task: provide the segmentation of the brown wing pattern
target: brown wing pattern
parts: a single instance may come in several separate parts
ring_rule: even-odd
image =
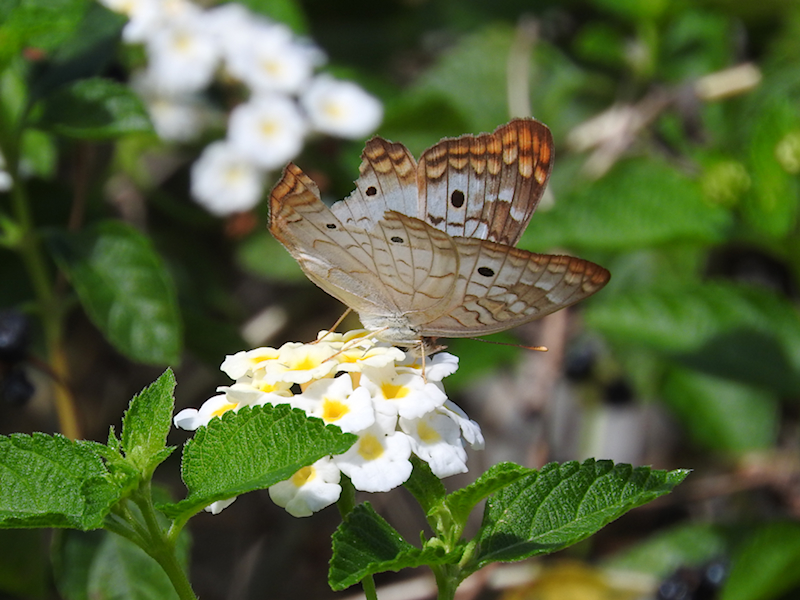
[[[610,275],[607,270],[591,262],[567,256],[536,254],[482,240],[454,237],[459,254],[460,268],[453,296],[454,302],[445,315],[425,325],[421,335],[433,337],[468,337],[502,331],[539,318],[575,303],[593,294],[608,282]]]
[[[497,129],[494,133],[475,136],[469,135],[443,140],[423,153],[418,166],[418,191],[421,207],[421,219],[453,236],[484,239],[512,246],[516,244],[528,223],[540,199],[552,168],[553,144],[549,128],[534,119],[517,119]]]
[[[449,304],[458,269],[458,257],[453,238],[419,220],[390,211],[369,231],[355,227],[347,227],[319,200],[314,183],[295,165],[290,164],[271,194],[270,230],[297,261],[308,277],[320,287],[368,319],[372,316],[402,316],[416,322],[426,322],[440,316]]]
[[[442,140],[423,154],[418,165],[405,147],[376,137],[367,143],[354,193],[330,209],[321,201],[316,185],[297,166],[289,164],[271,194],[269,230],[294,257],[311,281],[358,312],[366,328],[383,332],[382,338],[393,343],[412,344],[424,337],[468,337],[502,331],[541,317],[589,296],[607,284],[610,274],[600,266],[577,258],[530,253],[513,247],[524,230],[542,194],[552,166],[552,138],[546,126],[532,119],[517,119],[489,134]]]
[[[368,230],[384,216],[385,212],[392,210],[414,217],[418,216],[418,201],[416,179],[417,164],[414,158],[402,144],[394,143],[375,136],[367,142],[361,156],[360,175],[356,183],[356,189],[344,200],[334,203],[332,210],[345,225],[358,227]]]

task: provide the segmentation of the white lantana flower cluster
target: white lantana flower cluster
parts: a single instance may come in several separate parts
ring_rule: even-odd
[[[441,478],[467,471],[464,441],[476,449],[482,448],[484,441],[479,426],[445,395],[441,380],[457,370],[458,358],[448,353],[439,353],[425,361],[424,370],[418,359],[400,349],[377,342],[363,329],[342,334],[321,331],[316,342],[305,344],[290,342],[278,348],[260,348],[227,356],[220,369],[235,381],[232,385],[218,388],[220,394],[206,401],[200,409],[184,409],[175,416],[174,423],[179,428],[193,430],[208,424],[211,419],[244,406],[289,404],[359,437],[357,443],[341,455],[325,457],[268,489],[272,500],[296,517],[307,516],[337,501],[341,492],[340,473],[348,475],[357,491],[384,492],[403,484],[412,472],[411,453],[427,462],[435,475]],[[231,500],[212,504],[206,510],[216,513],[230,504]]]
[[[384,115],[381,103],[354,83],[314,72],[326,60],[321,51],[293,34],[287,26],[256,15],[240,4],[230,3],[206,10],[187,0],[98,0],[110,9],[124,14],[130,19],[123,30],[124,41],[144,45],[148,61],[146,69],[134,75],[132,85],[145,101],[158,135],[168,141],[187,142],[196,138],[209,122],[210,110],[200,94],[221,73],[225,81],[236,80],[250,90],[248,100],[234,108],[230,116],[226,139],[210,144],[192,168],[191,190],[195,199],[211,213],[221,216],[252,209],[261,198],[265,172],[282,167],[299,153],[308,134],[318,132],[350,139],[364,138],[376,129]]]

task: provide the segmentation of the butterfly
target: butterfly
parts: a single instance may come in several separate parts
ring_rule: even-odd
[[[291,254],[311,281],[358,313],[363,326],[383,341],[402,346],[421,346],[433,352],[436,338],[472,337],[502,331],[542,317],[592,295],[607,283],[611,275],[605,268],[575,257],[532,253],[515,247],[539,202],[552,169],[553,143],[549,128],[535,119],[516,119],[487,134],[446,138],[425,151],[418,162],[404,146],[375,136],[366,143],[354,192],[329,208],[321,199],[317,185],[291,162],[270,194],[269,231]]]

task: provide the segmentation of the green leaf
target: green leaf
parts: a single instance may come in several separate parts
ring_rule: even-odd
[[[795,522],[785,522],[766,525],[757,531],[741,548],[734,557],[729,575],[721,594],[721,600],[768,600],[781,597],[786,592],[800,585],[800,526]]]
[[[174,398],[175,378],[171,369],[167,369],[157,380],[132,399],[130,405],[123,418],[122,437],[122,447],[128,459],[147,476],[171,453],[172,449],[165,453],[167,436],[171,427],[174,408]]]
[[[796,175],[786,171],[778,158],[778,146],[787,134],[800,129],[800,115],[797,110],[797,105],[800,100],[800,81],[796,72],[780,72],[772,74],[769,82],[777,84],[768,88],[770,95],[755,104],[749,115],[754,121],[750,126],[750,139],[746,142],[749,153],[749,171],[752,181],[751,193],[745,196],[743,214],[749,223],[760,232],[774,238],[784,238],[796,230],[800,208],[797,198],[800,191],[800,181]],[[790,76],[790,81],[782,81],[778,84],[775,77]],[[794,90],[785,88],[794,85]]]
[[[134,132],[153,132],[152,126],[145,107],[140,98],[126,85],[102,78],[82,79],[72,84],[58,89],[43,100],[42,112],[36,125],[62,135],[82,139],[111,139]]]
[[[425,513],[429,514],[434,507],[441,505],[446,493],[445,488],[441,480],[432,473],[428,464],[415,456],[412,456],[413,471],[410,477],[403,485],[414,497],[420,505]]]
[[[55,48],[71,36],[89,4],[88,0],[20,0],[14,3],[4,2],[5,6],[0,7],[0,66],[26,47],[32,47],[46,52]]]
[[[294,259],[272,235],[266,232],[259,232],[250,236],[239,244],[237,248],[237,260],[241,266],[250,272],[269,279],[295,283],[307,281],[306,277]]]
[[[89,598],[122,598],[133,600],[178,600],[178,595],[163,568],[140,548],[131,542],[117,535],[107,535],[98,549],[90,568],[87,586],[87,594]]]
[[[455,520],[460,523],[465,523],[470,513],[477,504],[487,497],[508,485],[531,473],[531,470],[516,464],[508,462],[504,462],[493,466],[481,475],[471,484],[447,496],[446,503],[450,509]]]
[[[363,503],[355,507],[344,519],[334,534],[332,542],[333,552],[330,564],[328,580],[331,588],[335,591],[339,591],[357,583],[367,576],[376,573],[387,571],[393,571],[425,565],[442,564],[456,561],[460,552],[447,556],[442,548],[429,547],[419,549],[406,542],[398,532],[373,510],[369,503]]]
[[[771,448],[776,441],[779,425],[779,407],[777,399],[774,395],[760,388],[745,385],[683,369],[672,369],[668,375],[663,390],[664,401],[675,411],[694,438],[709,448],[720,451],[740,453]]]
[[[730,32],[732,25],[730,17],[714,12],[694,9],[680,11],[671,20],[665,29],[658,58],[661,75],[671,83],[678,84],[728,67],[730,60]]]
[[[53,579],[63,600],[90,600],[102,598],[157,600],[166,597],[160,591],[165,589],[165,594],[174,594],[174,589],[160,566],[137,546],[113,533],[101,530],[86,532],[59,529],[54,537],[51,549],[53,568]],[[183,529],[176,546],[176,552],[179,563],[185,569],[188,564],[188,553],[190,538]],[[158,495],[160,488],[154,487],[154,495]]]
[[[474,132],[491,131],[508,120],[508,108],[504,93],[476,93],[476,90],[506,90],[506,67],[513,36],[513,29],[506,25],[491,25],[472,35],[466,36],[455,46],[442,55],[435,66],[428,70],[421,76],[411,92],[415,96],[446,98],[455,111],[466,118]],[[454,131],[450,135],[461,135],[464,131]],[[412,151],[417,152],[423,149],[414,147]]]
[[[609,67],[618,68],[624,66],[626,59],[625,37],[621,29],[606,22],[589,22],[575,35],[574,44],[575,52],[581,59]]]
[[[31,98],[37,100],[59,87],[69,82],[96,76],[102,72],[115,58],[121,30],[128,20],[126,16],[116,13],[97,3],[90,3],[83,17],[64,41],[41,61],[37,62],[30,75]]]
[[[26,128],[23,133],[22,144],[22,163],[24,170],[43,178],[50,178],[55,172],[57,160],[57,150],[53,139],[50,135],[32,128]]]
[[[700,566],[727,553],[726,537],[718,527],[707,524],[691,524],[676,527],[657,534],[603,563],[604,568],[619,571],[631,571],[648,574],[657,579],[664,579],[683,566]]]
[[[555,552],[586,538],[631,509],[651,501],[669,492],[689,474],[687,470],[657,471],[649,468],[589,459],[581,464],[573,460],[562,465],[552,463],[501,490],[488,500],[482,525],[477,537],[479,548],[470,570],[475,570],[492,562],[521,560],[533,556]]]
[[[238,0],[238,3],[250,8],[252,11],[289,26],[295,33],[302,34],[308,32],[308,23],[300,3],[295,0]]]
[[[92,529],[100,526],[111,505],[119,499],[119,489],[108,481],[105,469],[94,442],[72,441],[60,435],[51,436],[39,433],[31,435],[15,434],[0,437],[0,528],[31,527],[62,527],[82,529]]]
[[[357,439],[356,435],[342,433],[335,426],[325,426],[321,420],[307,417],[303,411],[285,405],[273,406],[266,405],[226,412],[221,418],[212,419],[208,425],[199,429],[183,450],[182,475],[190,495],[180,503],[158,507],[170,516],[190,515],[217,501],[258,489],[263,489],[288,478],[301,468],[327,455],[344,453]]]
[[[729,378],[790,395],[800,387],[800,315],[789,301],[770,291],[723,282],[708,282],[675,287],[633,291],[615,296],[607,302],[596,302],[586,308],[585,317],[587,324],[610,338],[626,344],[637,344],[658,350],[688,366],[716,376]]]
[[[669,7],[669,0],[592,0],[593,4],[602,9],[618,16],[635,22],[640,21],[648,21],[656,19],[663,15]]]
[[[603,178],[593,183],[572,179],[573,190],[559,190],[558,201],[552,209],[538,212],[531,221],[520,243],[520,247],[544,252],[553,247],[618,251],[686,241],[713,243],[722,240],[731,223],[731,216],[725,209],[705,203],[700,184],[668,165],[654,160],[630,159],[619,163]]]
[[[48,240],[51,253],[74,287],[85,310],[93,322],[116,348],[134,360],[153,364],[178,363],[181,350],[181,324],[176,295],[167,269],[147,238],[132,227],[117,221],[105,221],[78,233],[53,233]]]
[[[516,33],[515,28],[494,21],[473,34],[461,37],[456,44],[441,55],[434,66],[426,71],[405,94],[398,94],[387,103],[386,119],[380,130],[381,135],[403,142],[416,156],[443,137],[491,131],[510,119],[506,92],[508,59]],[[558,48],[539,38],[535,46],[529,71],[530,93],[534,116],[548,124],[557,139],[599,110],[599,106],[587,104],[583,99],[587,94],[596,95],[602,83],[577,66]]]
[[[114,535],[109,532],[102,530],[84,532],[69,530],[60,530],[55,532],[51,550],[51,558],[53,566],[53,580],[61,597],[67,600],[90,600],[88,593],[88,580],[92,562],[96,556],[99,548],[107,536]]]

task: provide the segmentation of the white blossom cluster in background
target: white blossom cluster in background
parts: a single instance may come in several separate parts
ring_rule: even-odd
[[[424,367],[407,352],[372,340],[365,329],[343,334],[320,332],[317,342],[306,344],[291,342],[279,348],[260,348],[227,356],[220,368],[236,382],[232,385],[218,388],[220,394],[206,401],[200,409],[184,409],[175,416],[174,423],[179,428],[193,430],[206,425],[213,418],[244,406],[288,404],[360,438],[346,453],[323,458],[268,489],[272,500],[296,517],[308,516],[337,501],[341,493],[340,474],[348,475],[357,491],[384,492],[403,484],[412,472],[411,453],[427,462],[435,475],[441,478],[467,471],[464,441],[476,449],[482,448],[484,442],[479,426],[445,395],[441,380],[457,370],[458,358],[443,352],[427,359]],[[215,502],[205,509],[216,514],[234,500]]]
[[[0,155],[0,192],[5,192],[9,191],[12,187],[12,180],[11,176],[8,172],[7,173],[5,159],[1,152]]]
[[[122,33],[125,42],[144,45],[148,61],[145,69],[132,77],[132,85],[145,101],[158,134],[166,141],[186,142],[197,138],[208,123],[210,111],[201,94],[215,79],[238,81],[250,90],[248,100],[234,108],[230,115],[226,139],[209,144],[192,169],[191,193],[209,212],[220,216],[252,209],[262,197],[265,173],[282,167],[299,153],[307,135],[316,132],[351,139],[365,138],[377,128],[383,116],[381,103],[353,82],[338,80],[315,71],[325,60],[323,53],[309,43],[295,36],[287,26],[269,20],[233,2],[206,10],[187,0],[98,0],[110,9],[125,14],[129,19]]]

